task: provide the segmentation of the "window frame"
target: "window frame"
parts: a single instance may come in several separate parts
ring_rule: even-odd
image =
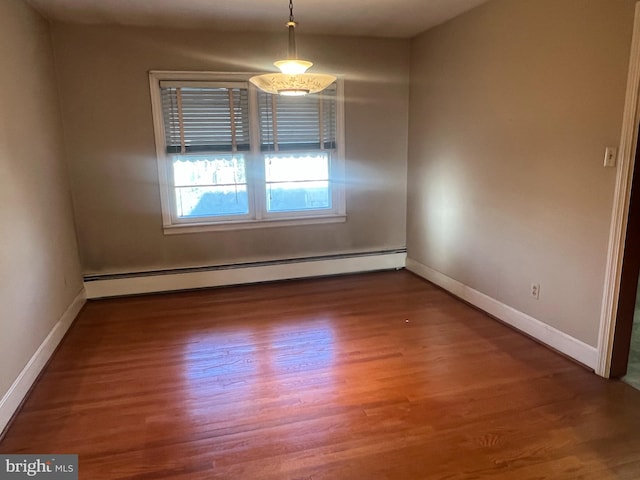
[[[162,216],[163,230],[165,235],[200,232],[260,228],[269,227],[346,222],[345,172],[344,97],[343,93],[344,83],[341,77],[336,82],[336,149],[316,150],[329,153],[329,179],[332,205],[331,209],[303,210],[288,212],[268,212],[266,208],[266,198],[265,161],[266,155],[275,152],[260,152],[260,142],[259,119],[257,114],[258,100],[258,89],[247,80],[255,73],[236,73],[169,71],[149,71],[149,78]],[[236,152],[244,157],[247,186],[249,213],[229,216],[192,218],[178,218],[176,209],[175,192],[176,187],[173,178],[172,155],[167,153],[164,129],[164,123],[160,82],[180,82],[203,85],[208,83],[231,84],[248,88],[249,104],[250,152]],[[284,151],[291,154],[309,151]],[[203,152],[193,156],[207,155]]]

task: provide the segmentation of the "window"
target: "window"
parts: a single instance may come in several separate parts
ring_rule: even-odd
[[[341,221],[345,220],[343,144],[340,85],[335,84],[319,94],[297,97],[274,96],[259,91],[248,82],[249,75],[169,72],[151,72],[150,78],[165,233],[170,233]]]

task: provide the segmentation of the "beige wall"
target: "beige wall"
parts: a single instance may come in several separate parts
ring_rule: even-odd
[[[82,287],[68,182],[63,160],[62,132],[56,91],[52,51],[48,24],[21,0],[1,0],[0,5],[0,106],[0,250],[0,398],[3,396]]]
[[[635,2],[602,0],[494,0],[412,40],[412,55],[407,240],[409,257],[595,347],[597,342],[615,172],[602,166],[605,146],[619,143]],[[528,293],[532,282],[541,284],[540,300],[532,299]]]
[[[370,251],[405,247],[406,223],[406,167],[408,111],[409,41],[299,36],[299,54],[314,61],[316,71],[330,71],[345,75],[346,115],[347,223],[336,224],[163,236],[148,79],[148,70],[255,71],[266,68],[286,49],[286,32],[277,35],[54,24],[53,33],[70,165],[70,172],[82,262],[85,273],[109,273],[298,257],[348,252]]]

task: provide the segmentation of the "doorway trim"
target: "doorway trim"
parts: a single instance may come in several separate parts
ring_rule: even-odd
[[[596,374],[608,378],[610,373],[619,297],[624,250],[635,156],[637,145],[640,107],[639,103],[640,95],[640,3],[636,3],[627,85],[615,186],[609,240],[598,344],[598,361]]]

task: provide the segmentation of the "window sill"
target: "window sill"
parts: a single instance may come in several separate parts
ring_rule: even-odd
[[[207,232],[240,230],[266,228],[309,225],[335,223],[342,223],[346,222],[346,215],[329,215],[325,216],[304,217],[294,218],[233,221],[227,221],[223,223],[191,223],[168,225],[163,226],[164,235],[172,235]]]

